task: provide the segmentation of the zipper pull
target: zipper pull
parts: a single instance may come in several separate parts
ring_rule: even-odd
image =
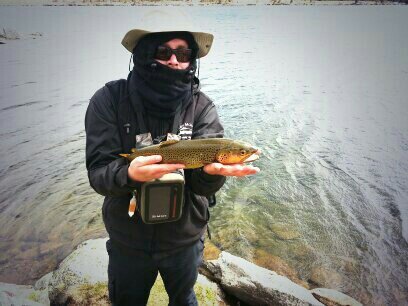
[[[126,129],[126,134],[128,134],[129,136],[130,131],[130,127],[131,127],[130,123],[126,123],[126,125],[125,123],[123,127]]]
[[[136,199],[137,191],[135,191],[133,192],[133,196],[130,200],[128,211],[129,218],[130,216],[131,218],[134,214],[136,209],[137,204]]]

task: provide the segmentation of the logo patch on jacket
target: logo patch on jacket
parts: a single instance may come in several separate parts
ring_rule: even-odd
[[[181,140],[190,140],[192,137],[193,125],[190,123],[185,123],[180,126],[179,131],[180,131],[179,134],[181,138]]]

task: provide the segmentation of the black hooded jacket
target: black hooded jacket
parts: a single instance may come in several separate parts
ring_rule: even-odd
[[[86,140],[86,163],[90,185],[98,193],[105,196],[102,211],[104,223],[111,239],[131,249],[150,252],[171,251],[193,243],[199,239],[204,233],[209,219],[208,202],[207,197],[214,194],[221,188],[225,181],[225,177],[208,175],[200,169],[185,170],[185,201],[182,216],[178,221],[153,225],[144,223],[137,211],[131,219],[128,214],[128,210],[131,193],[140,183],[132,181],[127,176],[129,164],[126,159],[119,156],[120,153],[129,153],[130,149],[135,147],[135,135],[139,133],[137,118],[128,94],[130,85],[126,80],[122,79],[108,83],[97,91],[91,99],[85,116]],[[180,134],[184,139],[197,138],[223,137],[223,128],[219,120],[217,112],[213,103],[204,93],[200,92],[199,81],[195,77],[192,102],[182,112],[180,118]]]

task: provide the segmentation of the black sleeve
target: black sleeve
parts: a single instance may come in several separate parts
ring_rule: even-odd
[[[128,194],[139,185],[137,182],[130,181],[127,174],[128,170],[128,163],[125,158],[119,156],[121,152],[122,148],[119,131],[117,125],[117,118],[113,102],[108,90],[104,87],[96,92],[91,99],[87,109],[85,119],[86,141],[86,165],[88,172],[88,176],[91,187],[98,193],[105,196],[122,196]]]
[[[206,106],[195,122],[192,138],[223,138],[224,130],[220,121],[214,104],[210,100],[207,108]],[[209,197],[214,194],[222,187],[226,180],[225,176],[211,175],[206,173],[201,169],[186,170],[186,178],[192,191],[198,195]]]

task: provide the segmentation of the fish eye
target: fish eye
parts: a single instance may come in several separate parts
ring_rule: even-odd
[[[241,150],[240,153],[240,155],[245,155],[246,153],[246,151],[245,150]]]

